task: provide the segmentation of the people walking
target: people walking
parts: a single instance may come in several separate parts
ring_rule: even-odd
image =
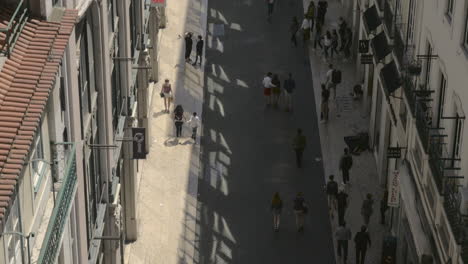
[[[344,186],[340,186],[339,189],[339,191],[336,197],[337,202],[338,220],[338,224],[340,225],[344,223],[345,222],[344,217],[346,210],[348,206],[348,195],[345,191],[345,190]]]
[[[307,17],[307,14],[304,14],[304,16],[301,27],[302,32],[303,36],[303,44],[306,45],[307,41],[311,40],[310,39],[310,21]]]
[[[193,62],[194,67],[197,63],[198,61],[199,58],[200,60],[200,62],[199,63],[201,67],[202,63],[202,56],[204,43],[203,39],[201,35],[198,35],[198,39],[196,45],[196,59],[194,63]]]
[[[276,74],[274,74],[272,80],[272,84],[275,86],[272,88],[273,96],[273,104],[275,108],[278,108],[279,99],[281,92],[281,82],[278,75]]]
[[[327,11],[328,6],[328,2],[326,0],[322,0],[318,2],[317,20],[320,21],[320,22],[323,26],[325,22],[325,18]]]
[[[302,130],[298,128],[297,133],[293,140],[293,147],[296,153],[296,163],[298,168],[301,168],[302,166],[302,158],[304,150],[306,146],[306,137],[302,134]]]
[[[344,51],[343,49],[344,55],[344,59],[346,62],[349,58],[351,54],[352,38],[352,31],[350,27],[347,27],[345,30],[345,35],[344,40],[345,38],[344,45]]]
[[[182,136],[182,128],[184,121],[184,110],[182,106],[178,104],[174,110],[174,119],[176,130],[176,136],[177,138]]]
[[[271,204],[271,209],[273,213],[273,227],[276,232],[279,231],[280,217],[282,209],[283,204],[279,194],[277,191],[273,196]]]
[[[349,181],[349,171],[352,167],[353,163],[353,159],[349,152],[348,148],[346,148],[344,149],[344,153],[341,157],[340,160],[339,167],[342,173],[343,181],[344,184],[347,184]]]
[[[297,33],[300,27],[299,22],[297,18],[298,17],[293,17],[291,27],[290,25],[291,41],[296,48],[297,46],[297,37],[296,39]]]
[[[385,225],[385,218],[386,210],[387,212],[389,206],[388,205],[388,192],[389,191],[385,190],[380,203],[380,213],[381,217],[380,222],[382,225]]]
[[[317,44],[322,50],[323,48],[323,47],[321,43],[322,39],[322,23],[318,21],[316,21],[315,26],[316,30],[315,31],[314,44],[313,49],[315,50],[317,48]]]
[[[309,5],[308,6],[307,13],[306,17],[309,19],[310,23],[310,31],[312,32],[314,27],[315,21],[316,8],[315,5],[314,1],[310,1]]]
[[[329,57],[329,53],[332,45],[332,37],[330,31],[327,30],[325,34],[322,38],[323,52],[324,56],[324,60],[327,61]]]
[[[369,192],[366,196],[366,198],[363,202],[361,208],[361,214],[363,217],[364,222],[367,227],[369,224],[370,218],[373,212],[373,204],[374,202],[370,193]]]
[[[322,92],[321,90],[321,110],[320,121],[324,123],[328,121],[329,108],[328,104],[330,93],[325,84],[323,82],[321,85]]]
[[[351,230],[346,226],[346,222],[344,222],[340,224],[335,233],[335,236],[337,240],[337,254],[339,258],[343,257],[343,264],[347,264],[348,250],[348,241],[351,240],[352,234]]]
[[[305,215],[308,211],[308,208],[303,197],[303,196],[302,192],[299,192],[294,200],[294,207],[293,207],[296,218],[296,223],[297,231],[300,232],[304,230],[304,221]]]
[[[267,19],[270,23],[271,20],[272,14],[273,13],[275,0],[266,0],[267,4],[268,11],[267,15]]]
[[[274,75],[270,72],[268,72],[266,76],[264,78],[262,82],[264,89],[264,94],[266,102],[266,106],[270,106],[272,102],[271,103],[271,98],[272,88],[275,87],[272,83],[272,75]]]
[[[327,87],[330,92],[333,92],[333,99],[336,99],[336,89],[337,83],[335,83],[336,79],[336,77],[335,75],[335,80],[333,77],[334,73],[336,75],[334,65],[330,63],[329,65],[329,69],[326,74],[326,83]]]
[[[172,90],[171,85],[169,81],[169,79],[165,79],[165,81],[162,86],[161,89],[160,94],[163,98],[164,100],[164,104],[165,110],[163,111],[169,113],[169,110],[172,98]]]
[[[367,227],[363,225],[361,228],[361,231],[357,232],[354,238],[356,253],[356,264],[363,264],[365,263],[365,259],[367,248],[371,246],[371,242],[370,237],[367,231]]]
[[[337,182],[334,179],[334,175],[330,175],[329,177],[329,181],[328,181],[326,186],[326,190],[328,201],[329,210],[331,218],[335,217],[334,216],[334,212],[337,208],[337,202],[338,186]]]
[[[187,32],[186,34],[185,32],[185,38],[184,36],[185,42],[185,58],[186,62],[190,62],[191,61],[190,57],[192,49],[193,43],[192,37],[192,33],[191,32]]]
[[[296,88],[294,79],[292,77],[292,73],[289,73],[288,75],[288,79],[285,79],[284,82],[283,86],[284,90],[285,90],[283,94],[284,94],[285,107],[285,111],[288,112],[292,110],[292,96],[293,92],[295,89]]]
[[[199,117],[198,117],[196,112],[193,112],[193,113],[188,122],[188,123],[192,130],[192,134],[191,138],[195,141],[196,141],[197,132],[198,128],[199,127],[201,122],[200,121]]]
[[[335,30],[337,29],[333,29],[332,31],[331,38],[332,42],[331,43],[330,52],[330,56],[333,60],[333,58],[335,52],[338,57],[339,50],[338,52],[339,38],[337,31]]]

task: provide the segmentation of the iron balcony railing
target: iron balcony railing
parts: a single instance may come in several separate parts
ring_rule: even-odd
[[[75,145],[71,144],[70,152],[65,171],[65,174],[62,179],[62,185],[57,197],[56,203],[49,222],[44,240],[42,244],[39,257],[37,263],[40,264],[46,264],[55,263],[60,252],[64,228],[70,213],[71,207],[74,200],[73,198],[75,194],[77,186],[76,161],[76,156]]]
[[[417,131],[424,149],[426,152],[428,149],[430,136],[430,132],[432,124],[432,121],[430,107],[425,101],[421,100],[416,100],[415,105],[415,115]]]
[[[402,84],[403,90],[409,106],[410,110],[410,111],[413,115],[415,114],[416,100],[415,90],[415,86],[411,78],[407,76],[406,75],[403,79],[402,77]]]
[[[459,191],[459,185],[457,179],[444,178],[444,209],[446,213],[452,232],[458,244],[463,243],[463,233],[462,235],[463,227],[463,219],[460,211],[461,199],[461,195]]]
[[[394,28],[394,15],[391,9],[389,1],[385,1],[384,6],[384,21],[385,27],[386,27],[390,37],[392,38],[394,34],[393,32]]]
[[[15,46],[18,38],[28,19],[28,9],[26,4],[24,0],[20,0],[17,5],[6,27],[0,27],[0,33],[5,34],[5,42],[2,47],[1,51],[9,57]]]
[[[444,171],[446,164],[445,157],[447,157],[447,153],[444,146],[446,146],[442,142],[442,138],[437,136],[432,138],[428,149],[429,159],[429,165],[435,182],[438,190],[440,194],[443,194],[444,184]]]

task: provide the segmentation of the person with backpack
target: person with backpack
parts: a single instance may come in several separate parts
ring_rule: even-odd
[[[294,207],[293,207],[296,218],[296,223],[297,231],[301,233],[304,229],[304,222],[305,214],[307,214],[308,210],[308,208],[303,197],[303,196],[302,192],[298,192],[296,197],[294,200]]]
[[[177,138],[181,136],[182,136],[182,127],[185,119],[184,116],[184,110],[182,106],[178,104],[174,110],[174,119],[176,130],[176,136]]]
[[[298,168],[301,168],[302,166],[302,158],[304,150],[306,146],[306,139],[304,135],[302,134],[302,130],[298,128],[297,133],[293,140],[293,147],[296,153],[296,163]]]
[[[332,91],[333,91],[333,98],[335,101],[336,97],[336,87],[340,82],[341,84],[341,71],[337,69],[334,68],[333,64],[329,64],[329,69],[326,74],[326,82],[329,90]]]
[[[191,138],[196,142],[196,137],[198,128],[200,125],[200,121],[199,117],[198,117],[196,112],[193,112],[193,114],[190,118],[188,122],[192,130],[192,134]]]
[[[285,93],[284,91],[285,106],[286,104],[285,111],[288,112],[292,110],[292,94],[296,87],[295,85],[295,81],[292,77],[292,73],[289,73],[288,78],[289,79],[284,80],[284,82],[283,86]]]
[[[199,64],[201,67],[202,63],[202,56],[204,43],[203,39],[201,35],[198,35],[198,39],[196,45],[196,59],[194,63],[193,62],[194,67],[197,63],[199,58],[200,58],[200,62]]]
[[[344,219],[345,213],[349,203],[348,199],[348,195],[345,191],[345,190],[344,186],[340,186],[339,189],[338,193],[336,196],[337,205],[338,219],[338,223],[339,225],[343,224],[345,220]]]
[[[339,167],[342,172],[343,182],[345,184],[347,184],[349,181],[349,171],[352,167],[353,163],[353,159],[349,152],[348,148],[344,148],[344,153],[340,159]]]
[[[336,200],[338,192],[338,184],[334,179],[334,175],[330,175],[329,177],[329,181],[328,181],[326,186],[326,190],[328,201],[329,209],[331,217],[332,218],[334,217],[333,213],[337,208],[337,200]]]
[[[367,231],[367,226],[363,225],[360,232],[357,232],[354,238],[356,253],[356,264],[364,264],[365,262],[365,257],[368,245],[369,247],[371,246],[371,242],[369,234]]]
[[[366,198],[363,202],[361,208],[361,215],[363,216],[364,222],[368,227],[369,223],[371,214],[372,216],[373,210],[373,204],[374,202],[370,193],[369,192],[366,196]]]
[[[278,232],[279,231],[280,217],[282,209],[283,204],[279,194],[277,191],[273,196],[271,204],[271,209],[273,213],[273,227],[276,232]]]

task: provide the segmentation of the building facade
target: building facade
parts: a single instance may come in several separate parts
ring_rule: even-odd
[[[371,122],[369,128],[370,142],[376,161],[381,185],[390,191],[390,198],[398,203],[391,209],[389,229],[397,239],[397,263],[468,263],[466,232],[467,198],[467,183],[464,177],[468,169],[468,146],[463,139],[467,134],[464,124],[465,117],[463,104],[468,98],[464,83],[468,82],[467,23],[467,1],[449,0],[362,0],[356,3],[360,16],[359,40],[369,40],[370,48],[368,54],[373,56],[370,64],[361,64],[363,56],[359,56],[357,64],[361,75]],[[397,150],[402,154],[389,156],[389,149]]]
[[[0,4],[0,43],[2,48],[0,58],[0,99],[0,120],[6,128],[0,136],[0,204],[1,230],[0,263],[115,263],[123,261],[123,242],[137,240],[136,189],[137,160],[133,159],[132,128],[141,127],[148,129],[149,98],[152,91],[148,91],[149,80],[158,80],[157,44],[161,10],[150,6],[150,1],[122,0],[44,0],[38,1],[2,0]]]

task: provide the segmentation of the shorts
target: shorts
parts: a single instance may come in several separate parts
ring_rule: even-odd
[[[171,93],[162,93],[164,94],[164,98],[168,98],[168,99],[172,97]]]
[[[271,94],[271,88],[264,88],[264,95],[266,96],[270,96]]]
[[[280,88],[276,87],[273,88],[273,93],[276,94],[280,94],[281,92]]]

